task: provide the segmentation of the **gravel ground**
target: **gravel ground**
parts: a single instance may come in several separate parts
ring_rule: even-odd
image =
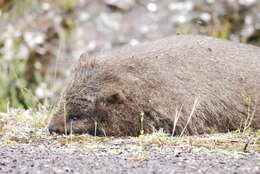
[[[53,142],[48,142],[52,144],[22,144],[9,146],[2,144],[0,147],[0,173],[6,174],[11,173],[31,174],[50,173],[72,173],[76,174],[87,173],[235,173],[246,173],[255,174],[260,173],[260,152],[235,154],[229,153],[222,151],[210,151],[204,148],[200,148],[196,147],[192,148],[161,144],[152,144],[146,145],[138,143],[138,139],[130,138],[118,139],[110,140],[105,142],[97,143],[90,142],[90,143],[75,144],[71,143],[62,145],[58,144],[54,145]]]

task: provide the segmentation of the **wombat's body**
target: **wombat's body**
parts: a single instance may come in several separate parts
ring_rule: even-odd
[[[212,130],[223,132],[236,129],[243,129],[246,125],[255,128],[260,128],[260,48],[243,44],[202,36],[174,36],[168,38],[140,45],[93,57],[82,56],[75,68],[73,77],[63,93],[49,126],[50,132],[65,133],[88,133],[94,135],[128,135],[137,136],[142,128],[145,133],[150,133],[156,129],[163,128],[165,132],[176,134],[197,134],[206,133]]]

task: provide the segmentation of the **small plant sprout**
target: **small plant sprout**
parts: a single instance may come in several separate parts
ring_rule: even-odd
[[[67,135],[67,131],[66,118],[66,107],[65,102],[63,106],[64,108],[64,115],[63,113],[64,121],[64,125],[65,135]]]
[[[97,121],[94,122],[95,129],[94,132],[95,130],[94,134],[95,138],[97,134]]]
[[[144,135],[144,127],[143,123],[144,119],[144,112],[141,112],[140,115],[141,126],[140,135]]]
[[[74,134],[73,133],[73,128],[72,130],[73,123],[73,119],[70,123],[70,135]]]

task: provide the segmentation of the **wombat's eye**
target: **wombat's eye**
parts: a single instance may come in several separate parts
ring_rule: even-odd
[[[75,115],[70,115],[69,118],[69,120],[74,120],[75,121],[79,119],[79,117]]]

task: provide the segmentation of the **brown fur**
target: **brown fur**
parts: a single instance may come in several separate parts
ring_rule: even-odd
[[[63,93],[49,126],[50,132],[65,133],[65,131],[76,133],[88,133],[94,135],[124,135],[137,136],[142,126],[145,133],[150,133],[156,129],[162,128],[170,134],[201,134],[214,130],[222,132],[238,129],[243,129],[249,121],[252,128],[260,128],[260,48],[203,36],[174,36],[168,38],[123,49],[113,52],[91,57],[86,55],[81,57],[74,71],[73,77]],[[145,119],[140,122],[142,113]]]

